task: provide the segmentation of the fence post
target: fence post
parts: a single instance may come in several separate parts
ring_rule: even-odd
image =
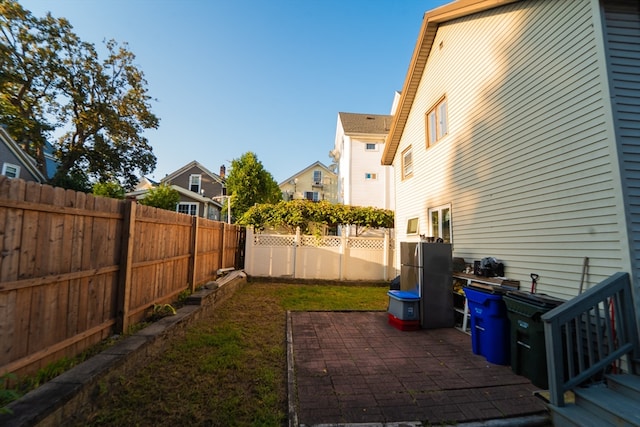
[[[116,312],[116,316],[115,333],[122,333],[126,332],[129,326],[129,315],[131,276],[132,275],[133,253],[136,209],[137,203],[135,200],[127,200],[124,205],[123,223],[121,241],[121,254]]]
[[[383,272],[384,280],[390,280],[389,275],[389,246],[390,242],[389,229],[385,227],[384,232],[384,238],[383,245],[384,243],[383,252]]]
[[[300,243],[301,237],[300,231],[300,227],[298,225],[296,228],[296,232],[293,244],[293,252],[292,256],[293,260],[293,268],[292,277],[296,279],[296,275],[297,253],[297,249]]]
[[[190,292],[194,293],[196,288],[196,284],[197,244],[198,230],[199,222],[199,218],[196,214],[192,219],[191,237],[190,258],[188,272],[188,281]]]

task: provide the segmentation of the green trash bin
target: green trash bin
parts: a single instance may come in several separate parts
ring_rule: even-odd
[[[521,291],[509,291],[502,297],[505,303],[510,324],[510,342],[511,366],[513,373],[527,377],[537,388],[548,389],[547,365],[544,326],[540,316],[566,301],[543,294],[538,294]]]

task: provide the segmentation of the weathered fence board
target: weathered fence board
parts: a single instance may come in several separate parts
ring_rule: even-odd
[[[215,279],[218,268],[237,267],[233,251],[238,249],[237,239],[238,227],[208,220],[194,220],[191,216],[135,204],[135,202],[110,199],[34,183],[0,177],[0,375],[8,372],[27,373],[63,356],[72,356],[116,332],[126,331],[129,325],[142,319],[153,304],[173,302],[181,292]],[[202,235],[203,241],[193,240]]]

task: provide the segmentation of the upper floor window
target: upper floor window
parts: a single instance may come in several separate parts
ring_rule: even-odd
[[[427,148],[428,147],[434,144],[444,137],[448,132],[448,125],[447,102],[446,97],[443,97],[426,113],[426,119]]]
[[[18,178],[20,174],[20,166],[8,163],[4,163],[2,169],[2,175],[6,176],[9,178]]]
[[[200,193],[201,187],[201,175],[197,174],[198,175],[190,175],[189,182],[189,190],[196,193]]]
[[[402,178],[404,179],[412,176],[413,171],[412,154],[412,148],[411,146],[403,151],[402,156]]]
[[[431,236],[437,238],[439,237],[443,239],[445,243],[452,243],[451,218],[451,205],[445,205],[443,206],[435,207],[428,210],[428,213],[431,232]]]
[[[177,212],[187,214],[194,216],[198,216],[198,204],[196,203],[190,203],[182,202],[177,205]]]
[[[322,182],[322,171],[317,170],[313,172],[313,180],[314,184],[321,184]]]
[[[377,178],[377,174],[375,173],[365,173],[365,180],[376,180]]]
[[[366,143],[365,151],[377,151],[377,144],[373,143]]]

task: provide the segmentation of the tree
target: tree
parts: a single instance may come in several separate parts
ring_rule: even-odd
[[[175,211],[180,198],[179,192],[173,188],[165,184],[161,184],[160,186],[152,188],[147,192],[145,197],[139,201],[139,203],[145,205],[167,210]]]
[[[265,170],[262,164],[258,159],[255,153],[251,152],[247,152],[238,159],[234,159],[231,165],[231,169],[226,181],[227,193],[231,198],[231,210],[233,218],[239,218],[251,207],[256,204],[265,203],[276,203],[282,200],[282,194],[278,185],[269,172]]]
[[[156,158],[144,134],[144,130],[158,128],[159,120],[150,110],[150,98],[143,73],[134,65],[135,55],[122,45],[112,40],[105,43],[107,54],[104,60],[100,60],[94,45],[80,40],[67,20],[54,18],[49,14],[44,18],[36,18],[13,0],[0,0],[0,66],[3,71],[0,78],[0,121],[6,124],[9,132],[36,160],[44,173],[43,143],[56,130],[66,130],[54,144],[60,165],[52,184],[64,184],[84,176],[91,182],[117,180],[128,189],[134,187],[138,176],[151,172],[155,168]]]
[[[125,195],[125,191],[123,187],[119,183],[115,181],[108,181],[104,182],[98,182],[93,185],[93,194],[95,195],[119,199],[124,199]]]

